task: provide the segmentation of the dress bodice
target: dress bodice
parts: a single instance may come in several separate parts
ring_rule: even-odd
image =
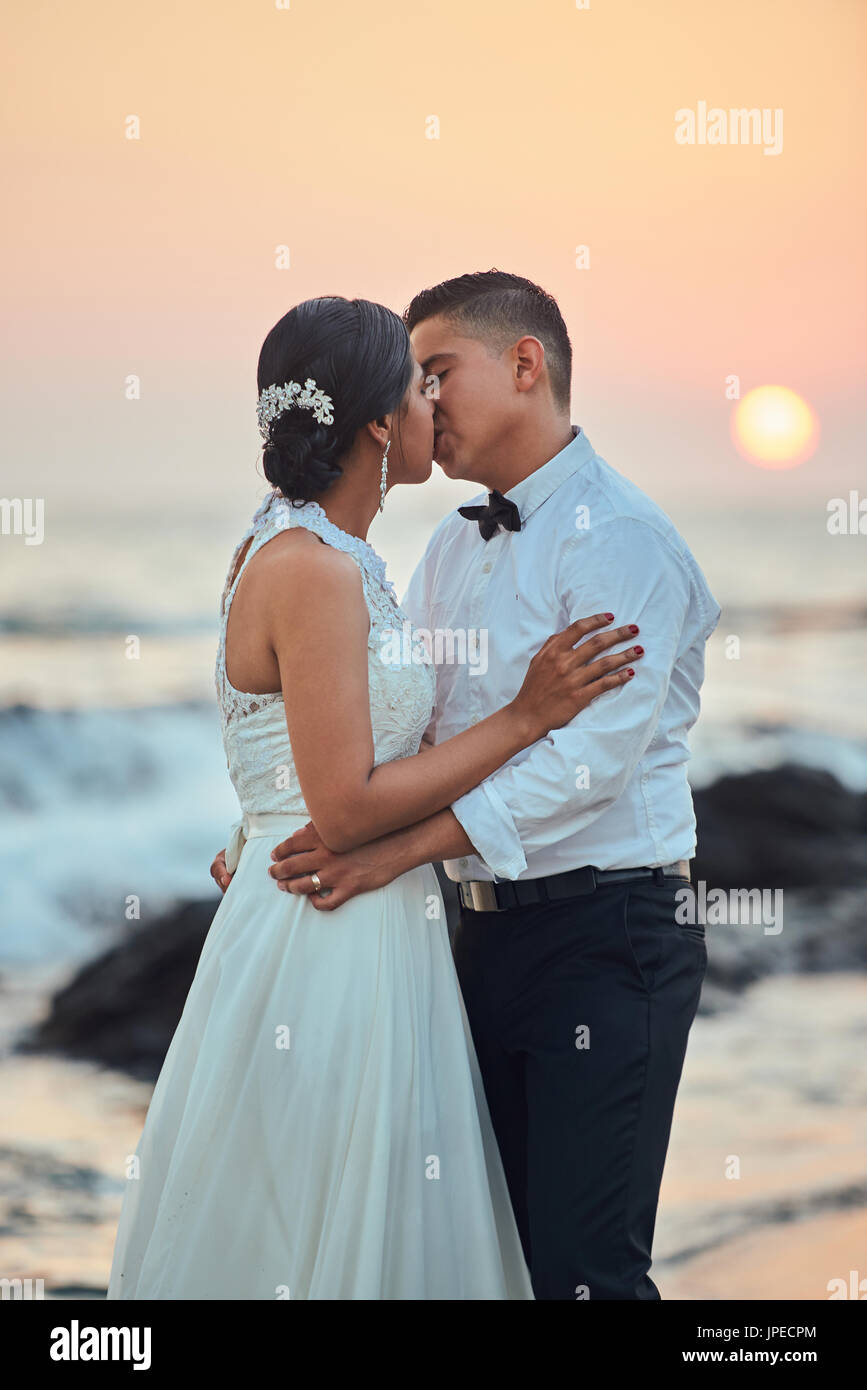
[[[226,676],[226,631],[230,607],[243,572],[254,554],[279,532],[294,526],[305,526],[328,544],[351,555],[359,567],[369,617],[368,654],[369,705],[376,764],[416,754],[434,708],[436,671],[431,663],[419,659],[424,644],[413,638],[413,630],[386,575],[384,561],[367,542],[340,529],[328,519],[321,506],[313,500],[296,507],[275,490],[263,501],[233,555],[221,601],[220,632],[216,669],[216,686],[227,766],[243,812],[307,813],[297,776],[287,728],[282,692],[261,694],[238,691]],[[238,574],[233,577],[238,558],[249,538],[253,538]]]

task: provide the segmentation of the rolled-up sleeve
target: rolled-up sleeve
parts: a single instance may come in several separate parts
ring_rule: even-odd
[[[482,858],[498,878],[515,879],[527,868],[526,856],[577,833],[609,809],[623,791],[652,740],[669,687],[691,601],[690,579],[686,566],[674,548],[648,523],[632,517],[616,517],[569,541],[560,566],[561,593],[569,621],[605,610],[615,613],[615,625],[637,623],[641,634],[614,650],[640,643],[646,653],[635,661],[635,677],[625,685],[598,696],[566,726],[556,729],[451,805],[453,811]]]

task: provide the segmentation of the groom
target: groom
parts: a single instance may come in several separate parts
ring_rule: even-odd
[[[678,925],[675,912],[695,847],[695,820],[687,777],[688,731],[698,716],[705,645],[721,613],[692,555],[667,516],[643,492],[600,458],[581,429],[570,424],[571,345],[558,305],[545,291],[522,277],[494,271],[460,276],[417,295],[404,314],[416,356],[436,386],[434,458],[447,476],[481,484],[489,495],[446,516],[434,533],[402,604],[415,627],[465,636],[489,633],[487,670],[448,659],[437,666],[436,704],[427,739],[444,741],[504,705],[517,693],[531,658],[548,636],[578,617],[604,611],[639,626],[645,653],[630,684],[599,698],[565,727],[552,731],[450,807],[425,820],[346,854],[332,854],[307,827],[278,848],[271,875],[309,893],[314,870],[332,893],[310,899],[324,912],[423,863],[442,860],[462,899],[454,958],[536,1299],[659,1299],[649,1270],[655,1218],[676,1093],[707,961],[702,927]]]

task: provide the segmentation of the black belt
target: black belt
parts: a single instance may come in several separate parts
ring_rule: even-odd
[[[603,870],[588,866],[554,875],[534,879],[497,882],[487,881],[460,881],[457,885],[460,899],[463,907],[479,911],[500,911],[519,906],[527,906],[592,893],[600,886],[610,883],[649,878],[660,884],[667,876],[690,880],[689,861],[682,860],[664,866]]]

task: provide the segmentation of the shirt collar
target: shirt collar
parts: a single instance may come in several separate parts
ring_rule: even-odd
[[[580,426],[571,425],[573,438],[562,450],[503,495],[516,504],[523,525],[532,512],[548,499],[563,482],[585,464],[596,453]]]

